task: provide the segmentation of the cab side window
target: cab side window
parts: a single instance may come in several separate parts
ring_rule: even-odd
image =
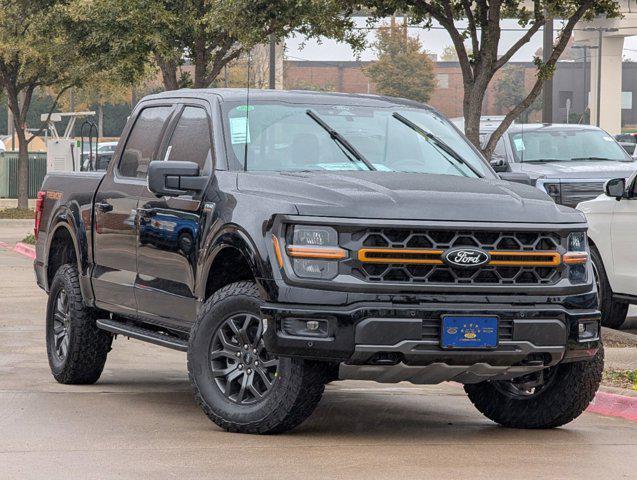
[[[212,154],[208,117],[205,109],[198,107],[187,106],[185,107],[172,135],[165,158],[166,160],[181,161],[188,161],[197,163],[202,169]]]
[[[173,109],[171,106],[163,106],[159,107],[149,107],[145,108],[140,112],[130,133],[120,160],[118,167],[119,174],[124,177],[132,178],[145,179],[147,175],[148,164],[152,161],[161,139],[167,121]]]

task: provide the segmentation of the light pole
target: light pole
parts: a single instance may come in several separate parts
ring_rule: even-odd
[[[599,127],[600,125],[601,109],[601,72],[603,33],[608,32],[615,32],[619,30],[616,28],[592,27],[587,27],[582,30],[587,31],[594,31],[598,32],[597,78],[596,107],[596,126]]]
[[[597,46],[581,45],[573,45],[572,49],[582,49],[584,53],[583,62],[583,77],[584,82],[583,93],[583,109],[582,116],[584,116],[588,107],[589,94],[588,90],[587,81],[587,63],[588,51],[593,49],[597,49]],[[589,118],[589,124],[590,122],[590,116]]]

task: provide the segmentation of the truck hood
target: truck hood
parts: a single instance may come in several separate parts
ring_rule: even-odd
[[[445,175],[356,171],[341,172],[290,172],[272,173],[250,172],[238,174],[237,187],[243,194],[289,202],[294,205],[300,215],[331,217],[439,221],[551,223],[578,223],[586,221],[581,213],[570,208],[556,205],[549,196],[534,187],[495,179],[479,179]]]
[[[579,162],[568,161],[564,162],[534,163],[512,163],[510,168],[514,171],[526,173],[534,179],[541,178],[586,179],[595,179],[628,178],[637,168],[637,162],[595,161],[585,161]]]

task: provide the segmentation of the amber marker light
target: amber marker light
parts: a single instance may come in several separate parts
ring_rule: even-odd
[[[278,238],[274,235],[272,235],[273,242],[275,254],[276,256],[277,262],[280,268],[283,268],[283,260],[280,246]]]
[[[315,259],[334,260],[338,260],[346,258],[347,254],[345,250],[337,247],[321,246],[299,246],[291,245],[287,247],[287,253],[289,257],[296,258]]]
[[[577,265],[586,264],[589,259],[589,254],[586,252],[568,252],[563,255],[563,263],[569,265]]]

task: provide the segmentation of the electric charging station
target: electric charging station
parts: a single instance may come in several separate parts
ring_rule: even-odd
[[[95,111],[84,111],[82,112],[61,112],[41,115],[41,120],[47,123],[48,134],[46,142],[47,150],[47,171],[80,171],[84,170],[82,163],[82,149],[78,141],[73,138],[74,127],[77,119],[95,115]],[[61,138],[56,127],[56,123],[60,122],[64,118],[70,118]]]

